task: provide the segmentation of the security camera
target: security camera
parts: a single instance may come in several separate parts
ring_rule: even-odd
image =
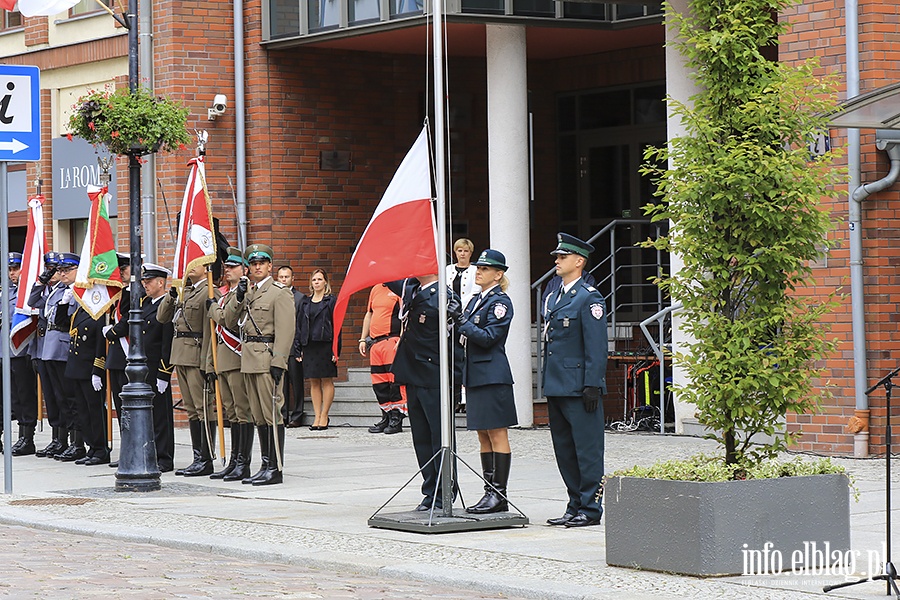
[[[212,107],[208,109],[208,121],[214,121],[219,116],[223,115],[227,107],[227,97],[223,94],[216,94],[214,98]]]

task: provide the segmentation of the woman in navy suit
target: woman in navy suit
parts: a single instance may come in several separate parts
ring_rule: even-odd
[[[469,513],[482,514],[506,511],[508,507],[506,491],[511,462],[511,454],[507,428],[518,424],[513,393],[513,378],[505,350],[505,346],[513,313],[513,305],[505,292],[509,283],[505,274],[507,267],[504,254],[488,248],[478,257],[475,283],[481,287],[481,292],[472,298],[459,319],[460,343],[466,348],[462,382],[467,394],[467,429],[478,431],[485,487],[485,494],[478,503],[466,509]]]

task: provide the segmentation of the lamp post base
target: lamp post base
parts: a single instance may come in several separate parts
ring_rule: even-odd
[[[157,464],[155,442],[153,431],[152,408],[153,390],[147,383],[129,383],[124,386],[120,396],[122,400],[121,433],[119,464],[116,474],[115,491],[139,492],[154,491],[161,489],[160,472]]]

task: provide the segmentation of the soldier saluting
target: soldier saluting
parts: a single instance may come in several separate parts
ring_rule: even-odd
[[[271,275],[274,253],[271,247],[263,244],[254,244],[247,247],[243,257],[249,262],[249,280],[243,277],[225,307],[225,325],[234,331],[241,331],[241,369],[253,419],[258,425],[263,467],[254,476],[241,482],[256,485],[278,484],[283,482],[282,463],[285,433],[282,412],[284,400],[280,383],[286,369],[294,337],[296,322],[293,295],[288,287],[274,280]]]

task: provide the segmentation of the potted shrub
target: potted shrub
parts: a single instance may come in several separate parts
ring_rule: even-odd
[[[645,209],[655,220],[669,220],[668,236],[645,244],[679,255],[684,267],[658,282],[682,306],[681,321],[691,342],[672,358],[685,370],[688,383],[675,389],[680,398],[696,405],[698,418],[725,450],[720,458],[701,457],[685,465],[667,464],[654,471],[630,471],[610,479],[606,487],[607,563],[700,575],[739,574],[745,571],[747,552],[762,551],[767,543],[789,556],[806,544],[830,545],[831,550],[849,549],[849,482],[832,464],[782,467],[770,461],[798,435],[785,429],[785,414],[813,412],[828,391],[817,386],[818,364],[834,347],[821,320],[835,305],[835,298],[813,303],[799,293],[811,280],[812,263],[825,251],[831,220],[821,203],[845,177],[836,166],[834,151],[814,158],[809,151],[810,135],[827,129],[826,115],[836,108],[833,79],[814,76],[815,60],[795,67],[767,60],[763,48],[775,46],[786,25],[772,17],[797,0],[691,0],[686,15],[665,4],[667,22],[679,32],[676,43],[693,71],[700,91],[686,104],[669,99],[669,107],[683,122],[686,134],[669,140],[668,147],[649,150],[645,172],[657,176],[660,202]]]
[[[139,87],[132,93],[126,87],[115,90],[92,91],[78,100],[69,119],[70,136],[78,136],[93,144],[103,144],[114,154],[140,156],[160,150],[171,151],[182,148],[192,140],[186,125],[189,109],[180,103],[162,96],[157,96],[145,88]]]

